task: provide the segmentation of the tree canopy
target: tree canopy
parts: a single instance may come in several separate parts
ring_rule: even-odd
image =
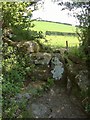
[[[28,40],[32,40],[41,36],[38,36],[42,34],[35,32],[37,31],[31,31],[31,28],[34,27],[34,24],[32,24],[32,19],[31,21],[32,14],[32,10],[30,9],[30,5],[31,7],[34,3],[35,5],[35,2],[3,2],[2,5],[3,22],[3,23],[2,27],[4,35],[6,34],[8,30],[6,29],[9,29],[9,33],[12,33],[12,40],[17,40],[19,41],[23,39]]]

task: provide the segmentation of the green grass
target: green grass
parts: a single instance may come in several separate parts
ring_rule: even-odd
[[[35,27],[31,29],[38,31],[46,32],[47,31],[53,31],[62,32],[75,33],[76,29],[76,27],[69,25],[62,24],[50,22],[40,21],[36,21],[32,22],[35,24]]]
[[[36,31],[41,31],[45,33],[47,31],[51,31],[64,32],[71,33],[75,33],[76,29],[76,27],[69,25],[62,24],[50,22],[40,21],[35,21],[33,22],[35,25],[34,29],[33,27],[32,29]],[[49,41],[46,43],[43,42],[46,41],[42,39],[41,42],[46,45],[52,47],[59,47],[57,48],[61,47],[65,47],[66,45],[66,41],[68,41],[68,46],[70,47],[74,46],[72,47],[77,46],[79,45],[79,41],[78,41],[77,37],[73,36],[61,36],[55,35],[57,36],[52,35],[48,36],[49,35],[46,35],[46,39]]]
[[[45,43],[43,39],[41,41],[42,43],[48,46],[52,47],[56,48],[54,47],[60,48],[61,47],[65,47],[66,45],[66,41],[68,41],[68,46],[71,47],[78,46],[79,44],[79,42],[77,38],[72,36],[68,37],[70,36],[46,36],[46,39],[49,41]]]

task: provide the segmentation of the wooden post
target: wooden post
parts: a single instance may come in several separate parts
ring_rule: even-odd
[[[68,51],[68,41],[66,41],[66,48]]]

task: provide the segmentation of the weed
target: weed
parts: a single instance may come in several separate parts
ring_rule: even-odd
[[[43,88],[46,92],[49,88],[50,90],[50,87],[54,85],[54,80],[50,78],[49,77],[46,83],[46,84],[43,85]]]
[[[8,118],[15,117],[15,113],[17,110],[18,109],[17,106],[19,107],[20,105],[18,105],[14,102],[16,101],[11,101],[11,98],[14,97],[15,97],[15,95],[21,91],[21,89],[23,86],[24,85],[23,82],[24,81],[27,74],[33,70],[34,66],[35,65],[30,65],[30,67],[26,67],[28,66],[27,64],[29,60],[28,59],[27,55],[25,54],[24,56],[20,56],[20,53],[16,52],[14,48],[12,47],[5,46],[5,48],[3,45],[3,54],[2,69],[2,93],[3,97],[2,99],[3,103],[2,101],[3,113],[4,117],[10,117]],[[20,110],[24,110],[25,109],[25,105],[26,101],[24,100],[22,103],[20,108],[22,109]]]
[[[74,47],[69,48],[69,54],[77,56],[79,58],[87,59],[86,58],[85,54],[80,48],[76,46]]]
[[[85,107],[85,111],[88,113],[90,113],[90,103],[86,103]]]

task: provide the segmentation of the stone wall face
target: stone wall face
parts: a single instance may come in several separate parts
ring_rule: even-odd
[[[39,52],[35,53],[31,53],[30,56],[30,60],[35,66],[34,70],[30,73],[32,75],[30,75],[33,79],[38,80],[48,80],[46,79],[51,78],[56,81],[61,80],[64,75],[65,75],[64,72],[65,68],[64,70],[64,65],[62,59],[60,55],[60,53],[46,53]]]

